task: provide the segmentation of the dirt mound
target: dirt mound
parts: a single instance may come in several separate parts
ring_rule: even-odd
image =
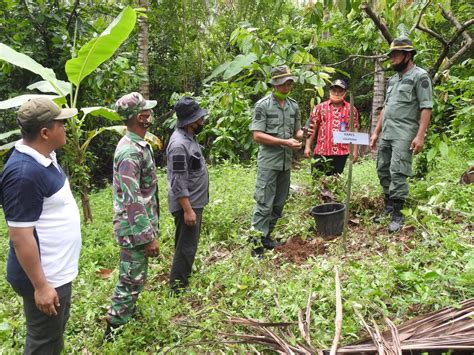
[[[309,238],[304,240],[299,237],[294,237],[289,239],[286,243],[275,248],[275,252],[279,254],[279,259],[283,259],[289,262],[296,264],[300,264],[304,263],[307,259],[313,256],[324,254],[326,250],[326,246],[324,241],[319,238]]]

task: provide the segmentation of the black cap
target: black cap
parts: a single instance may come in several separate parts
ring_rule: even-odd
[[[175,109],[177,117],[177,127],[181,128],[187,125],[196,121],[202,117],[208,114],[208,111],[201,108],[199,104],[191,97],[181,97],[175,105]]]
[[[330,87],[331,88],[337,86],[345,90],[347,89],[347,84],[344,80],[340,79],[337,79],[333,81]]]

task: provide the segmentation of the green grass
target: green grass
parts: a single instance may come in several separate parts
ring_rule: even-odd
[[[149,283],[138,302],[142,315],[129,323],[114,343],[103,346],[101,340],[105,325],[104,318],[117,277],[118,251],[112,232],[112,200],[110,187],[91,195],[94,222],[82,227],[83,244],[79,275],[74,283],[71,316],[66,329],[66,353],[78,353],[86,350],[93,353],[147,353],[151,352],[196,353],[219,350],[244,353],[252,349],[243,345],[223,345],[220,333],[244,331],[225,322],[225,312],[238,316],[271,321],[297,320],[298,311],[306,305],[308,294],[314,292],[316,297],[312,307],[311,333],[314,344],[321,349],[330,347],[334,331],[335,304],[334,293],[334,265],[340,270],[344,312],[342,343],[348,344],[364,334],[351,306],[357,303],[363,316],[380,320],[381,312],[398,324],[416,315],[444,307],[474,296],[474,254],[472,246],[473,202],[474,185],[458,185],[457,181],[467,162],[462,153],[456,161],[440,161],[435,169],[424,180],[411,182],[411,199],[406,211],[410,230],[395,236],[387,234],[385,226],[375,226],[369,221],[381,207],[380,191],[373,160],[365,160],[354,166],[352,216],[357,224],[350,227],[347,252],[343,252],[340,238],[326,243],[326,254],[314,256],[299,266],[281,260],[271,252],[262,260],[252,259],[246,237],[254,205],[255,166],[224,165],[210,168],[210,204],[205,210],[202,234],[189,292],[179,298],[170,296],[166,282],[173,254],[174,224],[167,208],[165,171],[159,171],[161,214],[160,259],[153,259],[150,265]],[[319,203],[316,197],[322,183],[311,183],[308,163],[304,163],[293,171],[291,195],[275,234],[285,240],[296,235],[306,239],[314,236],[308,229],[314,221],[308,212],[312,206]],[[16,296],[2,276],[0,280],[0,353],[21,353],[25,331],[20,297]],[[7,230],[1,215],[0,230],[0,275],[4,275],[8,245]],[[344,178],[338,181],[325,178],[325,184],[343,201],[345,188]],[[111,279],[98,278],[97,271],[102,269],[113,269]],[[201,345],[185,346],[197,342]]]

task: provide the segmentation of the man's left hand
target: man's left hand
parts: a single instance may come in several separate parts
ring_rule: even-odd
[[[416,136],[413,140],[410,146],[410,150],[415,154],[417,154],[422,150],[424,143],[424,138]]]

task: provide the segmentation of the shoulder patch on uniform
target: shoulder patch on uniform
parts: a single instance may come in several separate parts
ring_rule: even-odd
[[[173,171],[178,172],[186,171],[185,170],[185,155],[175,155],[172,157]]]
[[[427,88],[430,86],[430,79],[426,77],[423,77],[421,80],[421,86],[426,89]]]

